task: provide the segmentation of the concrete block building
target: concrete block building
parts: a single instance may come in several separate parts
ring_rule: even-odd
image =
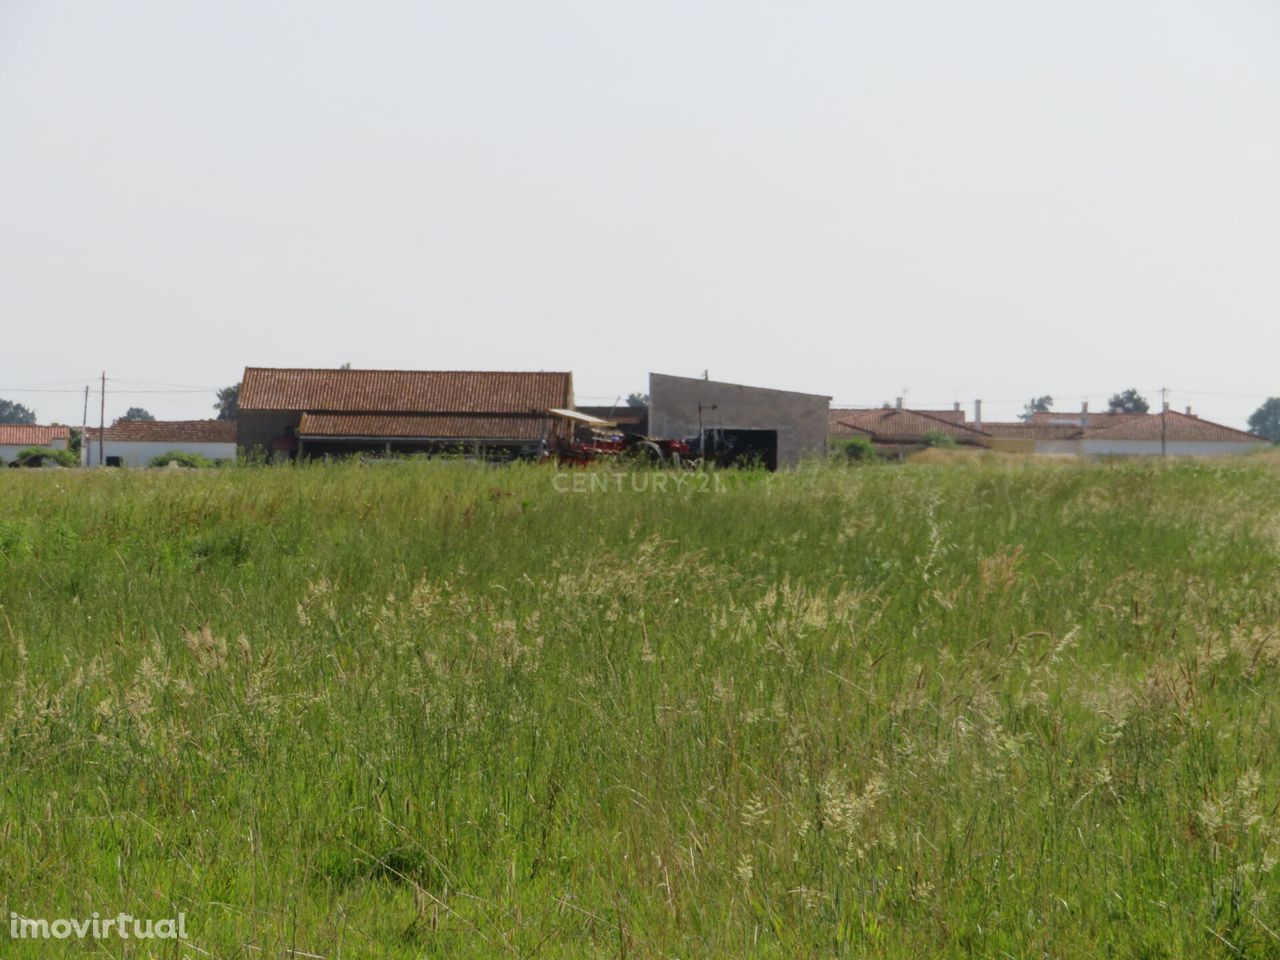
[[[705,456],[727,462],[757,460],[770,469],[794,465],[807,456],[825,456],[830,396],[804,393],[654,373],[649,376],[649,434],[666,439],[693,439]]]

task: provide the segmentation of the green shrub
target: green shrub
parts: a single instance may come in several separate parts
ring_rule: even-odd
[[[863,437],[838,438],[832,441],[832,449],[836,458],[859,462],[870,462],[876,458],[874,446],[868,438]]]
[[[957,444],[953,438],[938,430],[930,430],[925,433],[923,438],[924,446],[931,448],[954,448]]]
[[[167,467],[172,463],[185,468],[208,468],[216,466],[215,461],[196,453],[184,451],[173,450],[153,457],[149,462],[149,466],[153,468]]]
[[[78,465],[78,459],[75,453],[67,450],[62,450],[46,447],[29,447],[19,452],[14,462],[20,467],[40,467],[51,464],[64,467],[74,467]]]

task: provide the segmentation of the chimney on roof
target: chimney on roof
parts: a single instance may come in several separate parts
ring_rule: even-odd
[[[902,410],[904,403],[904,398],[901,396],[897,396],[895,405],[897,410]]]
[[[975,413],[974,420],[974,429],[981,430],[982,428],[982,411],[981,406],[983,402],[979,399],[975,399],[974,404]]]
[[[1089,418],[1088,401],[1082,401],[1081,418],[1081,427],[1088,427]]]
[[[1185,413],[1187,417],[1194,416],[1192,411],[1192,407],[1188,404],[1185,409]]]
[[[1163,401],[1163,408],[1162,412],[1167,414],[1170,410],[1170,404],[1168,400]]]

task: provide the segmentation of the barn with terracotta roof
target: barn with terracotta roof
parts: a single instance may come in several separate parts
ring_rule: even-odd
[[[363,452],[410,454],[451,452],[501,459],[538,456],[564,429],[549,410],[573,406],[572,375],[567,372],[372,370],[250,367],[245,370],[238,401],[238,441],[241,449],[263,451],[277,458],[337,456]]]

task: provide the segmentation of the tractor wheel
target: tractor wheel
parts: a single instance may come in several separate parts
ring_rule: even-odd
[[[639,461],[653,465],[660,465],[665,461],[661,448],[654,442],[646,440],[636,443],[631,449],[632,455]]]

